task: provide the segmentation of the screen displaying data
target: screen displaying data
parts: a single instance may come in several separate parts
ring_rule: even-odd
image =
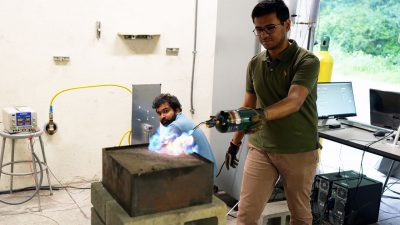
[[[342,118],[347,117],[356,116],[356,109],[354,99],[352,84],[351,82],[331,82],[327,83],[317,83],[317,102],[318,118],[322,119],[329,118]]]

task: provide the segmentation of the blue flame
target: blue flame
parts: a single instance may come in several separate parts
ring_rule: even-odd
[[[193,132],[189,131],[188,133],[184,132],[181,132],[174,127],[169,126],[169,127],[160,126],[156,133],[150,137],[149,150],[161,153],[172,155],[191,154],[195,152],[198,153],[198,146],[194,142],[193,135],[192,137]]]

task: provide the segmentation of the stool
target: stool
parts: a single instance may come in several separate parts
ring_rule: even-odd
[[[267,225],[269,220],[276,218],[280,219],[280,225],[286,225],[286,221],[288,216],[290,216],[290,213],[286,201],[280,201],[276,202],[272,202],[267,204],[263,211],[261,216],[262,220],[262,225]]]
[[[44,146],[41,136],[43,132],[43,129],[35,132],[25,133],[18,133],[12,134],[0,131],[0,135],[3,139],[2,147],[0,155],[0,179],[2,174],[10,175],[10,194],[13,190],[13,176],[19,176],[34,175],[35,184],[36,192],[26,200],[18,203],[10,203],[0,200],[2,202],[10,204],[21,204],[26,202],[33,198],[36,193],[38,199],[39,211],[41,211],[40,197],[39,192],[40,188],[43,178],[43,170],[47,171],[46,172],[49,186],[50,194],[52,196],[52,189],[49,174],[45,153]],[[15,161],[14,158],[15,143],[17,139],[29,139],[30,145],[31,150],[32,160],[21,160]],[[23,173],[14,173],[14,163],[32,163],[33,172]],[[5,148],[6,140],[11,139],[12,148],[11,151],[11,161],[7,163],[3,164],[3,160]],[[34,152],[33,138],[38,138],[40,143],[43,159],[42,163]],[[3,171],[3,167],[8,166],[9,164],[11,168],[10,172]],[[37,174],[40,173],[40,181],[38,181]],[[39,170],[37,169],[36,164],[37,162],[39,166]]]

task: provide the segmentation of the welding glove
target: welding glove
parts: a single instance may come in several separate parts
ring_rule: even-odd
[[[265,123],[266,123],[267,119],[264,109],[260,108],[256,108],[258,109],[253,109],[257,116],[252,117],[252,119],[253,125],[245,130],[243,132],[246,134],[250,134],[255,133],[260,130],[261,130]]]
[[[226,151],[225,160],[225,164],[228,171],[230,167],[234,168],[238,165],[239,161],[236,156],[237,156],[241,142],[240,141],[239,145],[235,145],[231,140],[227,153]]]

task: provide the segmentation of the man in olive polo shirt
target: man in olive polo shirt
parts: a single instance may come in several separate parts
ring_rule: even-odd
[[[294,40],[289,40],[287,36],[291,25],[288,8],[282,0],[267,0],[257,4],[252,12],[252,18],[255,25],[254,33],[266,50],[253,57],[249,63],[247,71],[246,88],[243,107],[260,108],[264,109],[265,120],[260,131],[249,136],[249,150],[244,169],[240,198],[237,225],[256,225],[264,207],[271,194],[279,175],[283,178],[283,183],[288,205],[291,215],[291,225],[312,224],[312,218],[310,202],[311,188],[315,174],[318,161],[317,149],[319,148],[317,128],[316,86],[319,69],[319,60],[315,55],[298,46]],[[236,167],[237,163],[236,155],[245,133],[235,132],[226,155],[226,166]]]

